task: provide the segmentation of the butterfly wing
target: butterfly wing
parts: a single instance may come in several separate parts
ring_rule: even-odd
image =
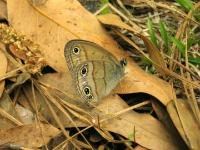
[[[70,71],[71,71],[73,79],[76,84],[76,86],[79,96],[87,103],[91,104],[91,103],[95,104],[99,100],[108,95],[111,91],[118,83],[124,74],[124,69],[123,67],[112,54],[108,52],[104,49],[94,43],[86,41],[80,40],[73,40],[69,42],[68,42],[65,47],[65,57]]]
[[[103,48],[96,44],[95,43],[83,40],[70,40],[65,46],[64,52],[67,63],[70,70],[72,70],[82,63],[82,62],[89,61],[112,61],[116,63],[119,63],[117,59],[109,52]],[[78,51],[77,53],[75,52]]]
[[[77,67],[75,79],[76,84],[78,92],[84,101],[88,103],[92,103],[94,104],[104,97],[108,95],[111,91],[111,90],[115,88],[118,83],[121,79],[124,74],[124,72],[123,68],[119,65],[114,63],[115,62],[95,61],[86,61]],[[86,69],[86,73],[84,72],[85,68],[88,68]]]

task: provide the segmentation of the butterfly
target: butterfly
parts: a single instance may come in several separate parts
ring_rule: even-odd
[[[111,93],[111,92],[116,86],[124,75],[124,63],[122,63],[115,58],[112,54],[103,48],[96,44],[92,42],[84,40],[70,40],[65,46],[64,51],[64,55],[70,72],[74,83],[76,88],[77,93],[80,99],[84,102],[88,104],[94,105],[104,97]]]

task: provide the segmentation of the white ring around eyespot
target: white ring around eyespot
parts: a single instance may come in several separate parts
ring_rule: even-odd
[[[80,51],[80,48],[76,46],[72,48],[73,54],[78,55],[79,55]],[[75,50],[76,49],[79,51],[75,52]]]

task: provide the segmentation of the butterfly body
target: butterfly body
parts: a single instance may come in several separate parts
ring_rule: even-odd
[[[80,40],[73,40],[71,41],[70,41],[66,44],[64,52],[68,67],[70,71],[75,84],[76,85],[77,93],[84,102],[90,104],[95,104],[101,99],[109,94],[116,86],[121,79],[124,74],[124,69],[123,67],[117,59],[110,53],[101,47],[94,43],[88,41]]]

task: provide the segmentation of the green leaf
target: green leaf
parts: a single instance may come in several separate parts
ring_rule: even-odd
[[[160,20],[159,27],[161,29],[159,29],[161,36],[161,37],[164,42],[164,44],[168,51],[169,49],[169,37],[167,31],[165,27],[165,24],[161,21]]]
[[[191,63],[196,65],[200,65],[200,58],[196,58],[189,56],[188,61]]]
[[[178,49],[183,57],[185,57],[185,53],[186,47],[184,43],[174,37],[171,37],[171,39]],[[200,65],[200,58],[199,57],[195,58],[191,56],[188,56],[188,61],[193,64],[196,65]],[[200,41],[196,40],[195,40],[191,38],[189,39],[188,40],[188,48],[194,44],[195,43]]]
[[[185,55],[185,51],[186,47],[184,43],[174,37],[171,37],[171,39],[178,49],[184,58]]]
[[[148,19],[147,25],[150,37],[151,40],[156,47],[158,47],[157,39],[155,33],[151,19]]]
[[[189,10],[193,9],[193,5],[191,0],[176,0],[176,2],[180,4],[182,7],[188,11],[191,11]]]

